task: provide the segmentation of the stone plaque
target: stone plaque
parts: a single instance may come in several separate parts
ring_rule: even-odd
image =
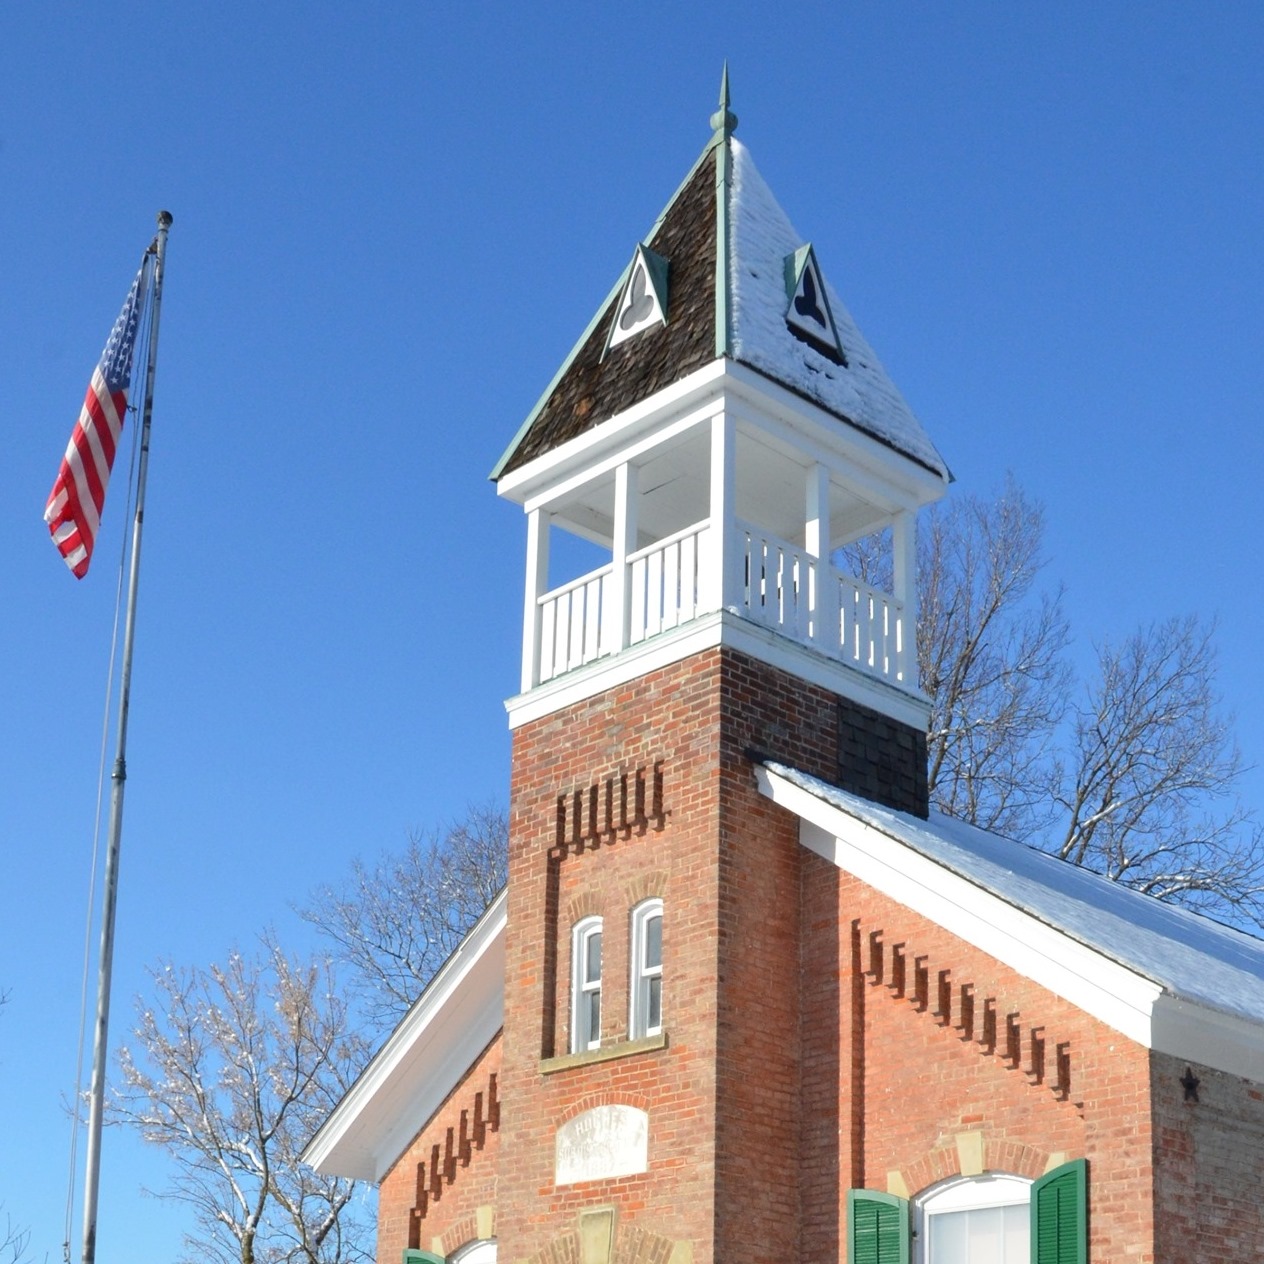
[[[616,1177],[644,1172],[648,1164],[648,1116],[645,1111],[626,1105],[603,1105],[583,1112],[560,1127],[556,1135],[555,1183],[560,1186],[578,1182]]]

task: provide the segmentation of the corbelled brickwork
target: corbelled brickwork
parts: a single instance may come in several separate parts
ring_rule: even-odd
[[[1151,1181],[1150,1052],[963,940],[814,856],[804,866],[804,1105],[823,1114],[808,1131],[813,1164],[804,1181],[813,1192],[805,1222],[803,1259],[837,1260],[845,1237],[845,1191],[852,1185],[910,1196],[950,1176],[995,1170],[1034,1178],[1067,1158],[1089,1159],[1090,1253],[1094,1261],[1177,1261],[1156,1253]],[[822,1027],[806,1022],[808,1012],[818,1013]]]
[[[382,1180],[379,1191],[377,1258],[380,1264],[399,1264],[405,1247],[416,1247],[444,1254],[475,1238],[494,1236],[501,1106],[499,1089],[502,1057],[502,1038],[496,1037]]]

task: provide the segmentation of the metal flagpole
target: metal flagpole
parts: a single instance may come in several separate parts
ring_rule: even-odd
[[[120,844],[126,774],[125,755],[141,543],[166,240],[173,216],[164,210],[158,214],[158,232],[151,248],[155,254],[152,312],[142,411],[140,448],[120,682],[116,753],[113,771],[104,882],[92,1079],[90,1088],[83,1227],[82,1264],[95,1264],[97,1215],[106,1066],[108,1055],[108,1025]]]

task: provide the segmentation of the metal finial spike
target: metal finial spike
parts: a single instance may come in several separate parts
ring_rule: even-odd
[[[711,116],[710,123],[715,133],[722,133],[726,139],[735,131],[738,124],[738,118],[729,108],[730,102],[728,64],[726,59],[723,69],[719,103],[719,109]]]

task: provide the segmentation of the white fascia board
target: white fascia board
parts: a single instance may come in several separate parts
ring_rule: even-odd
[[[814,795],[762,766],[755,770],[761,793],[800,817],[800,843],[906,907],[918,913],[1053,992],[1145,1048],[1155,1048],[1155,1010],[1164,991],[1157,983],[1126,967],[929,858],[907,844]]]
[[[552,471],[555,479],[528,494],[522,502],[524,512],[545,509],[582,487],[610,475],[622,464],[636,461],[641,455],[664,446],[679,436],[707,424],[723,407],[722,399],[714,398],[681,413],[664,425],[661,418],[655,418],[653,426],[644,425],[624,427],[619,433],[604,437],[621,441],[619,447],[612,446],[604,455],[588,454],[592,463],[572,460]]]
[[[700,369],[502,477],[497,484],[497,494],[527,506],[543,496],[552,500],[560,483],[582,473],[582,482],[595,475],[597,462],[605,460],[609,466],[625,458],[625,449],[640,438],[654,434],[654,442],[658,441],[658,430],[664,418],[676,413],[684,415],[720,395],[717,385],[725,375],[725,360],[714,360]]]
[[[789,445],[792,450],[804,450],[813,443],[823,455],[822,462],[832,466],[854,466],[867,472],[874,480],[874,486],[887,486],[898,497],[900,506],[910,508],[938,499],[945,493],[949,480],[904,453],[742,363],[732,361],[727,364],[726,385],[762,417],[774,419],[791,429],[795,437]]]
[[[305,1148],[300,1160],[322,1173],[379,1182],[503,1026],[507,892],[502,890],[405,1016]]]
[[[1239,1016],[1217,1010],[1165,993],[1157,1002],[1153,1018],[1153,1049],[1189,1062],[1200,1064],[1264,1084],[1264,1046],[1259,1025]]]
[[[708,649],[724,645],[914,727],[925,729],[931,705],[923,695],[910,693],[772,631],[731,611],[717,611],[652,637],[643,642],[569,672],[506,701],[510,730]]]
[[[841,427],[836,418],[828,417],[833,433],[827,435],[819,425],[801,426],[733,392],[725,397],[726,410],[734,419],[741,433],[800,464],[806,460],[821,464],[829,470],[832,479],[875,506],[889,513],[905,510],[914,511],[943,495],[947,485],[937,480],[928,485],[924,478],[909,476],[922,473],[918,467],[910,467],[908,459],[883,451],[881,455],[890,459],[881,468],[841,444],[828,441],[837,437]]]
[[[835,470],[861,493],[884,507],[913,509],[940,498],[947,489],[947,479],[746,365],[719,358],[691,374],[499,479],[498,494],[522,504],[527,511],[540,507],[705,420],[725,406],[745,404],[738,418],[775,435],[782,426],[781,438],[788,452],[804,453]]]

